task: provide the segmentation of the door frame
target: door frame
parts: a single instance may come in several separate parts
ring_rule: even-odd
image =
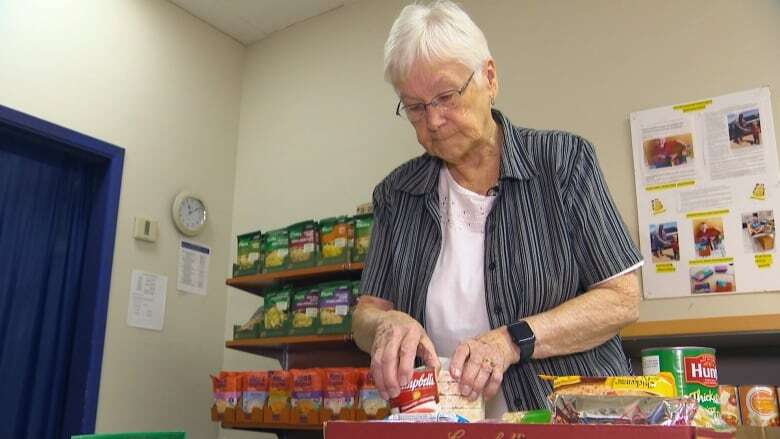
[[[0,123],[36,136],[46,142],[41,142],[42,153],[65,151],[95,166],[98,179],[87,230],[79,308],[75,331],[75,340],[65,402],[63,431],[72,434],[92,434],[95,429],[112,268],[125,150],[122,148],[7,107],[0,105]]]

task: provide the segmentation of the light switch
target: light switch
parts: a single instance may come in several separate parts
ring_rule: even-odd
[[[156,242],[158,237],[158,232],[159,228],[158,221],[154,221],[150,219],[139,217],[135,217],[134,230],[134,238],[140,240],[151,242]]]

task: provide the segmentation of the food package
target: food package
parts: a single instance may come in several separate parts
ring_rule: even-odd
[[[623,395],[625,396],[598,394],[594,395],[582,394],[556,394],[552,399],[553,423],[560,424],[632,424],[678,426],[692,425],[698,408],[696,400],[688,397],[678,398],[651,396]]]
[[[359,378],[357,370],[353,368],[329,368],[325,370],[324,397],[325,418],[332,419],[352,420],[354,417],[354,409],[356,405]]]
[[[261,232],[257,231],[237,236],[237,262],[235,276],[241,276],[259,273],[261,270]]]
[[[316,333],[323,334],[337,334],[350,332],[351,328],[351,319],[350,306],[353,298],[352,285],[352,281],[339,281],[320,284],[321,290],[319,304],[319,327]]]
[[[308,424],[319,424],[319,412],[322,406],[323,398],[323,373],[322,369],[313,368],[311,369],[296,369],[290,370],[292,382],[291,405],[291,423]]]
[[[290,423],[290,413],[292,386],[291,372],[282,370],[269,371],[269,392],[268,401],[264,413],[264,422],[269,423]]]
[[[316,286],[306,287],[295,290],[292,297],[292,301],[290,335],[303,335],[315,333],[319,325],[319,307],[320,289]]]
[[[355,228],[354,235],[354,244],[351,259],[354,262],[360,262],[365,260],[370,245],[370,241],[374,223],[374,219],[372,214],[354,216],[354,224]]]
[[[394,398],[390,399],[391,413],[435,413],[439,412],[438,400],[438,392],[435,369],[431,368],[419,368],[414,370],[410,382],[406,385],[401,387],[400,394]]]
[[[251,414],[254,409],[263,410],[268,399],[269,383],[268,371],[251,371],[242,373],[242,408],[245,413]]]
[[[425,423],[436,422],[459,423],[469,423],[469,420],[461,416],[454,414],[439,412],[432,412],[428,413],[396,413],[389,415],[385,421],[388,422],[418,422]]]
[[[319,264],[324,265],[348,262],[349,219],[345,216],[321,219],[319,225],[320,255]]]
[[[743,426],[744,425],[766,427],[775,427],[780,426],[780,418],[776,388],[770,385],[741,385],[739,388],[739,395]]]
[[[557,395],[564,394],[587,395],[624,396],[628,395],[641,396],[650,395],[654,396],[671,397],[677,396],[674,378],[669,372],[662,372],[658,375],[635,376],[592,377],[582,376],[557,376],[539,375],[542,379],[553,382],[553,393],[550,397],[551,401]]]
[[[292,225],[287,228],[288,233],[289,265],[290,268],[300,268],[311,267],[316,264],[317,256],[317,241],[316,222],[309,220]]]
[[[289,318],[289,312],[291,297],[291,291],[287,286],[275,291],[266,293],[264,299],[264,327],[261,336],[264,337],[283,336],[288,334],[290,325]]]
[[[234,412],[237,406],[241,393],[240,389],[241,383],[241,377],[240,373],[236,372],[221,371],[217,376],[211,376],[214,396],[214,405],[212,411],[212,420],[233,421],[235,417]],[[233,419],[229,419],[231,414]]]
[[[358,369],[359,377],[358,405],[361,410],[358,420],[369,419],[381,419],[389,414],[389,406],[388,401],[382,398],[374,382],[372,372],[367,368],[362,368]]]
[[[539,409],[539,410],[508,412],[502,415],[502,422],[521,424],[551,424],[552,413],[546,409]]]
[[[721,417],[726,424],[736,427],[741,424],[740,413],[737,394],[737,387],[733,385],[720,385],[719,390],[721,413]]]
[[[441,366],[436,380],[438,389],[439,409],[444,413],[450,413],[462,416],[472,422],[480,421],[485,419],[485,407],[484,400],[481,396],[474,401],[470,401],[467,397],[461,396],[459,389],[459,383],[449,374],[449,358],[439,358]]]
[[[266,273],[279,271],[287,269],[289,260],[288,235],[287,229],[280,229],[268,232],[262,236],[263,272]]]

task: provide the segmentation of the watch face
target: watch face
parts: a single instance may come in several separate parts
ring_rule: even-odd
[[[206,220],[206,210],[204,205],[201,200],[193,197],[187,197],[181,202],[178,214],[181,222],[188,230],[197,230],[205,224]]]

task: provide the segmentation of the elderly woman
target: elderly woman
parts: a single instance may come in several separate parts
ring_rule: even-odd
[[[635,273],[642,261],[611,199],[590,143],[570,133],[519,128],[493,106],[499,90],[497,69],[484,36],[468,15],[451,2],[441,1],[428,6],[407,5],[392,26],[385,48],[385,75],[400,97],[396,114],[409,120],[425,153],[394,170],[374,190],[375,227],[361,285],[363,294],[354,314],[353,331],[358,347],[370,353],[372,372],[382,396],[393,397],[409,382],[416,356],[429,366],[440,367],[438,356],[451,357],[449,368],[463,395],[473,399],[484,396],[488,402],[488,417],[498,417],[506,409],[523,410],[544,407],[550,386],[539,379],[538,374],[614,375],[631,373],[617,333],[620,328],[637,319],[640,294]]]

